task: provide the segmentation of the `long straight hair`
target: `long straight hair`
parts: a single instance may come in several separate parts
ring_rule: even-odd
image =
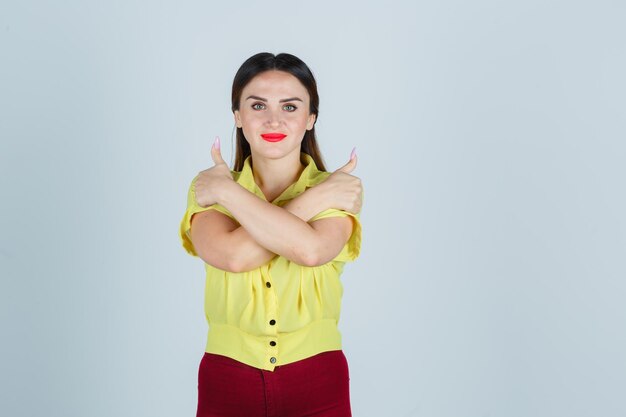
[[[232,111],[239,110],[241,95],[244,88],[256,75],[269,70],[278,70],[287,72],[295,76],[307,89],[310,99],[309,114],[316,114],[315,122],[312,130],[307,130],[301,144],[301,151],[310,155],[321,172],[326,170],[316,139],[315,128],[319,112],[319,99],[316,81],[309,67],[301,60],[295,56],[287,53],[280,53],[276,55],[266,52],[254,54],[241,65],[234,78],[232,89]],[[237,127],[235,160],[233,170],[242,171],[244,161],[251,153],[250,147],[244,136],[242,128]]]

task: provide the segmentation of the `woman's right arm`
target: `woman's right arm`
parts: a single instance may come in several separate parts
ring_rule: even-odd
[[[270,261],[276,254],[263,247],[250,235],[248,231],[228,216],[215,210],[209,210],[192,215],[191,220],[191,239],[198,256],[207,263],[217,268],[231,272],[240,272],[252,270]],[[320,184],[305,191],[281,207],[307,222],[317,214],[331,207],[331,203],[323,192],[323,188]]]

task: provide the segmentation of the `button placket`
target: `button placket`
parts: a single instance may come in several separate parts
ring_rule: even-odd
[[[278,329],[276,317],[277,317],[277,301],[275,292],[271,281],[271,277],[269,273],[269,266],[265,265],[263,276],[265,288],[265,297],[267,315],[266,320],[270,337],[267,345],[267,359],[272,365],[278,362],[278,354],[277,339]]]

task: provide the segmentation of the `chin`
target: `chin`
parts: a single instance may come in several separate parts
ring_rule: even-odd
[[[257,149],[253,149],[254,154],[264,158],[271,159],[279,159],[284,157],[295,151],[299,154],[300,150],[300,146],[296,149],[288,149],[277,147],[273,147],[267,148],[261,149],[262,150]]]

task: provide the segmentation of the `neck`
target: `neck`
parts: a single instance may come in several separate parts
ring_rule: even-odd
[[[252,153],[251,166],[255,182],[265,195],[268,201],[272,201],[284,191],[288,187],[292,184],[297,181],[305,167],[300,160],[300,151],[296,150],[290,154],[280,159],[269,159]]]

